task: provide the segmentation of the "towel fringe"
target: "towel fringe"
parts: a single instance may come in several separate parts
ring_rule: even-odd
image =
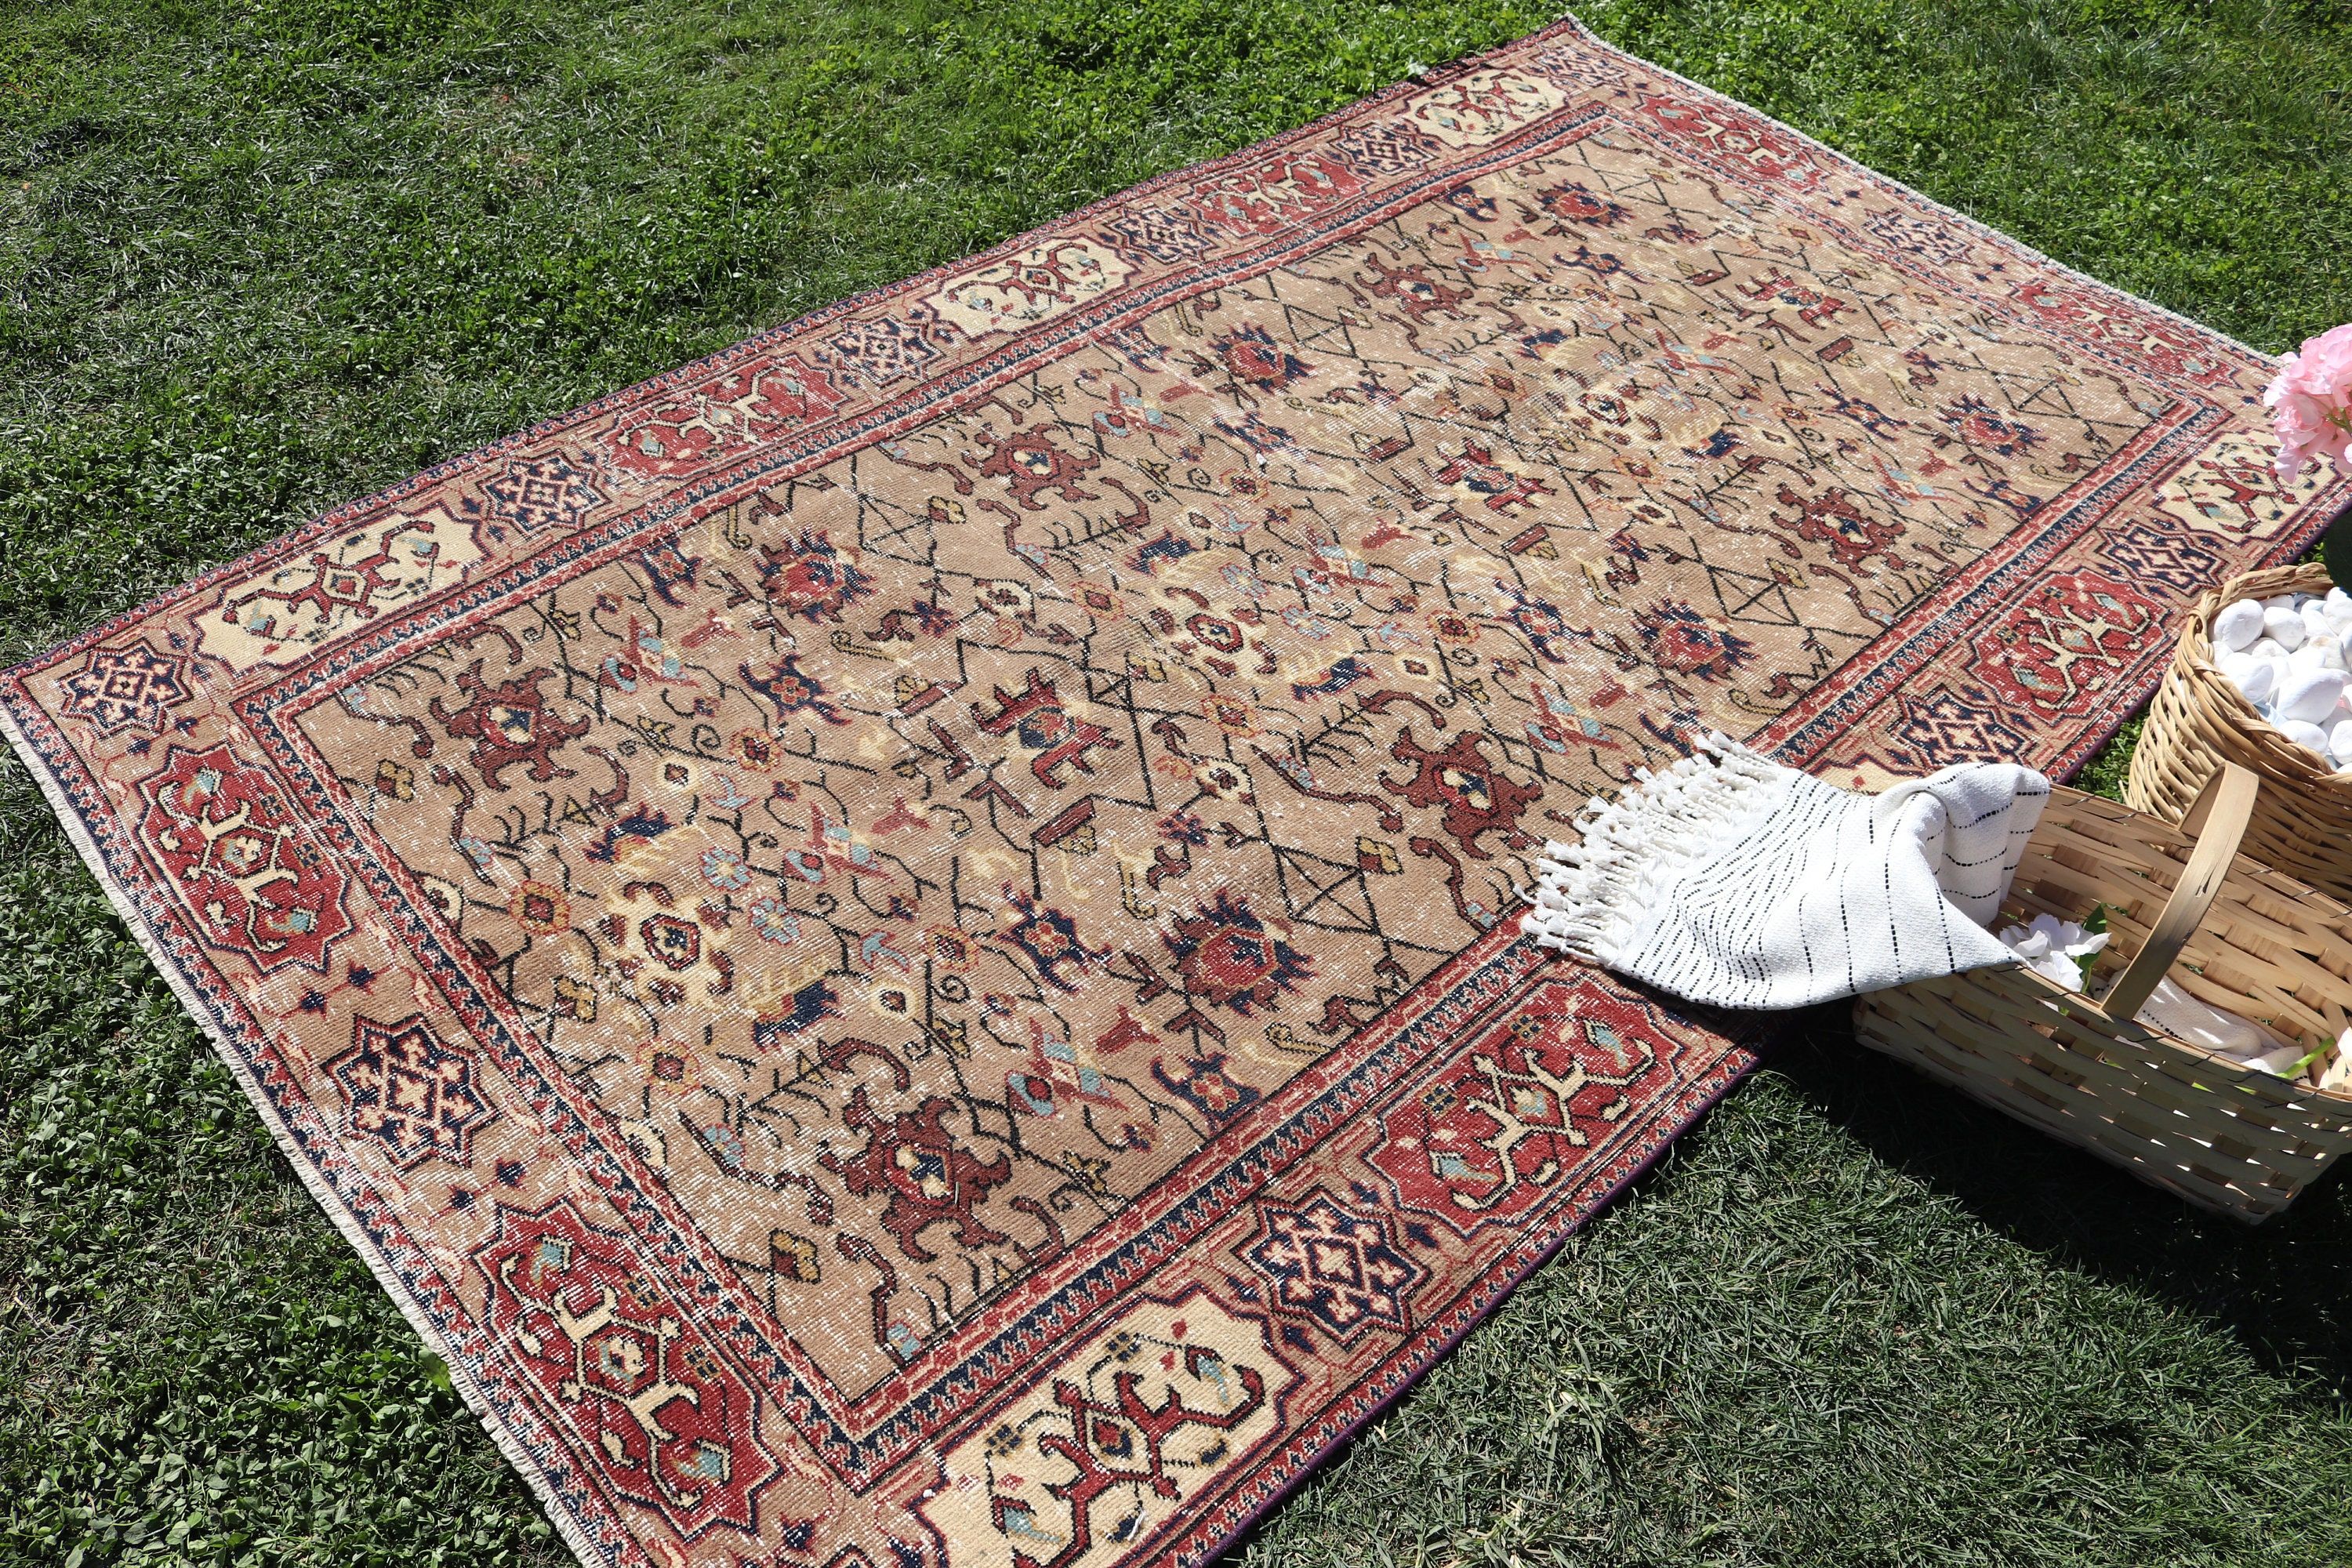
[[[1581,837],[1576,845],[1548,841],[1540,857],[1536,888],[1522,894],[1531,906],[1521,919],[1521,930],[1544,947],[1604,964],[1635,948],[1646,912],[1661,908],[1669,886],[1685,872],[1738,843],[1779,805],[1790,788],[1788,771],[1717,731],[1697,738],[1697,751],[1660,772],[1637,768],[1634,785],[1614,801],[1595,796],[1580,810],[1573,823]]]

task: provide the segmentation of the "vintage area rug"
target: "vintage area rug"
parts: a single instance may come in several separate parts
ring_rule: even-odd
[[[1201,1562],[1406,1385],[1753,1062],[1727,1028],[1538,952],[1509,920],[1533,856],[1585,802],[1714,727],[1845,784],[1983,756],[2067,768],[2153,683],[2183,603],[2227,572],[2291,555],[2342,496],[2273,480],[2251,351],[2071,274],[1745,110],[1561,26],[1227,159],[1165,177],[966,262],[835,307],[360,502],[11,672],[0,707],[82,850],[300,1169],[589,1563],[742,1568],[1085,1568]]]

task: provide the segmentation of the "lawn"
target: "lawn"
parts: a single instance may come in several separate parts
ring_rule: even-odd
[[[18,0],[0,15],[0,662],[13,659],[412,470],[833,300],[951,258],[1157,172],[1225,151],[1558,15],[1521,0]],[[2333,1181],[2260,1232],[2207,1219],[1860,1052],[1821,1019],[1237,1552],[1247,1564],[2330,1564],[2352,1559],[2352,1199]],[[11,762],[0,764],[0,1563],[557,1564],[569,1555],[364,1268],[316,1210]],[[2089,272],[2275,351],[2352,312],[2352,14],[2337,0],[1599,0],[1582,13],[1606,37],[1761,107]]]

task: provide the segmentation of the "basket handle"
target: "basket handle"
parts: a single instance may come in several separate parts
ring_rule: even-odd
[[[2132,1021],[2158,984],[2168,973],[2183,947],[2200,927],[2230,869],[2250,820],[2259,785],[2258,775],[2243,766],[2225,760],[2208,780],[2180,825],[2182,833],[2194,837],[2194,847],[2184,869],[2144,943],[2098,1004],[2112,1019]]]

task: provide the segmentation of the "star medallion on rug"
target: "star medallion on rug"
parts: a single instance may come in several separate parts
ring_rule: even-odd
[[[2271,473],[2252,351],[2069,272],[1763,118],[1561,25],[1223,160],[1168,175],[948,268],[840,304],[358,502],[10,672],[0,711],[84,854],[330,1214],[371,1263],[586,1563],[682,1568],[1084,1568],[1202,1563],[1412,1380],[1754,1063],[1736,1027],[1538,950],[1512,919],[1538,853],[1583,806],[1716,730],[1848,786],[1983,756],[2065,771],[2155,680],[2181,607],[2222,575],[2294,555],[2345,491]]]

